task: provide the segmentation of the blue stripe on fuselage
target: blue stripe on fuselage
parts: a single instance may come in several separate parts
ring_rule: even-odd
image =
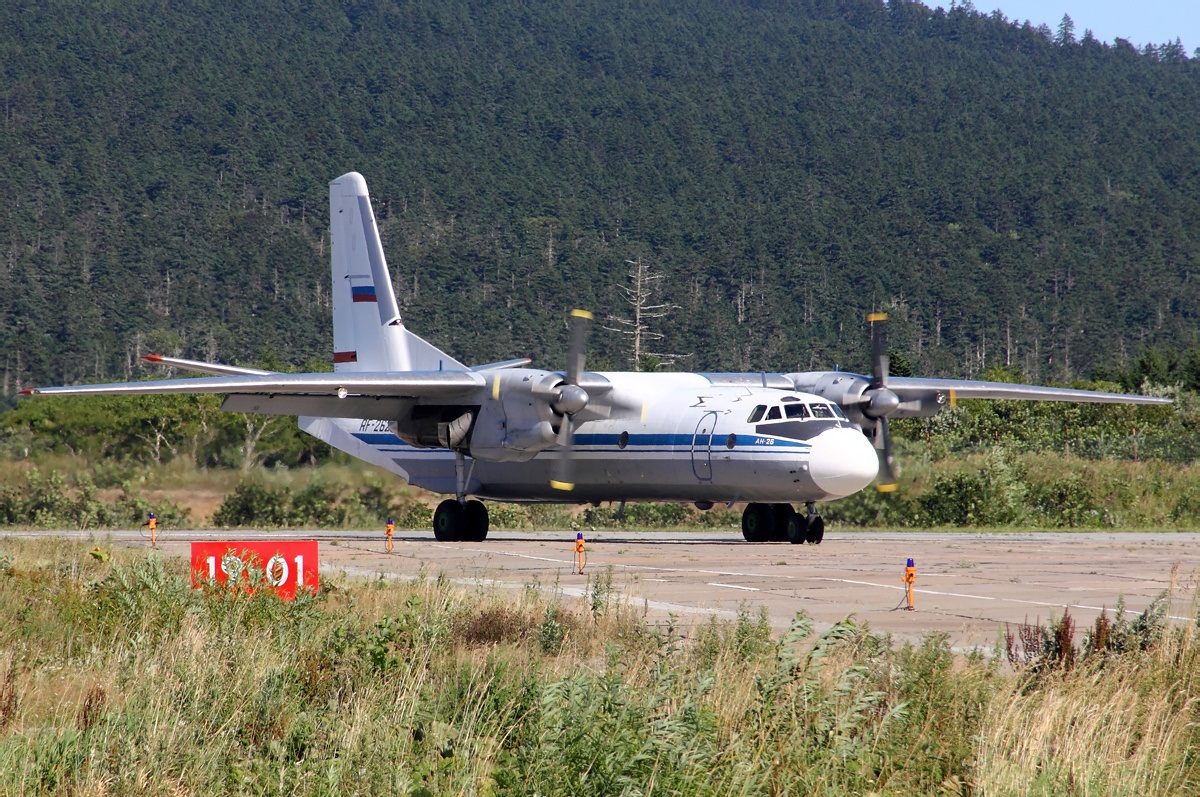
[[[686,434],[632,434],[628,436],[627,447],[643,448],[650,446],[681,448],[691,448],[695,441],[700,447],[705,445],[704,441],[696,439],[696,435]],[[753,447],[790,448],[807,451],[812,445],[808,442],[753,434],[751,435],[736,435],[735,447]],[[577,446],[618,447],[620,434],[577,434],[574,439]],[[714,448],[726,445],[727,435],[713,434],[711,438],[711,444]]]
[[[656,434],[630,434],[625,449],[642,453],[685,450],[691,450],[695,437],[689,434]],[[799,453],[809,451],[811,443],[763,435],[746,435],[737,435],[734,450],[752,450],[756,453],[764,453],[769,450],[784,451]],[[375,433],[353,432],[353,436],[366,444],[378,447],[387,446],[389,451],[425,451],[436,452],[442,449],[419,449],[408,445],[392,433]],[[576,447],[605,450],[611,449],[620,450],[618,434],[580,434],[575,436]],[[728,436],[714,435],[709,445],[714,449],[727,448],[726,441]],[[706,447],[704,441],[699,441],[698,448]]]

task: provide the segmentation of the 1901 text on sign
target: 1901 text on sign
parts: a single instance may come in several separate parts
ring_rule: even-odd
[[[299,591],[315,592],[319,585],[319,563],[318,544],[316,540],[285,541],[268,540],[264,541],[223,541],[193,542],[191,548],[191,566],[193,586],[200,586],[204,584],[237,585],[252,590],[262,586],[271,587],[283,599],[292,600]]]

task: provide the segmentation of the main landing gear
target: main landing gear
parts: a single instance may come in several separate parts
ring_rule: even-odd
[[[441,502],[434,512],[433,525],[435,540],[446,542],[450,541],[481,542],[486,538],[489,527],[488,508],[479,500],[469,500],[462,503],[453,498]]]
[[[742,527],[744,538],[749,542],[787,541],[793,544],[809,543],[818,545],[822,541],[824,532],[824,521],[818,513],[813,502],[807,502],[804,515],[796,512],[790,504],[775,504],[749,503],[743,512]]]
[[[465,457],[461,451],[456,451],[456,497],[442,501],[435,510],[433,520],[433,529],[436,540],[444,542],[456,541],[473,542],[481,542],[486,538],[489,527],[489,520],[487,508],[480,500],[465,500],[466,488],[474,468],[473,462],[469,472],[466,466]]]

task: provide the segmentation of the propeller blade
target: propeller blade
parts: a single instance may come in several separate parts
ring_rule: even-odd
[[[896,410],[900,403],[899,397],[887,387],[890,364],[887,352],[886,321],[887,316],[883,313],[870,313],[867,318],[871,328],[872,360],[872,377],[870,385],[863,392],[858,404],[863,405],[861,412],[868,418],[875,419],[884,418]]]
[[[553,489],[567,491],[574,489],[573,469],[573,423],[570,416],[565,416],[561,422],[558,436],[555,440],[561,448],[558,456],[553,462],[551,479],[550,484]]]
[[[894,460],[887,417],[880,417],[876,422],[876,428],[873,442],[879,457],[879,481],[876,488],[881,492],[890,492],[897,489],[897,481],[894,469]]]
[[[566,383],[577,386],[581,378],[584,368],[586,356],[586,345],[589,323],[593,318],[593,313],[580,309],[575,309],[571,311],[572,320],[572,336],[567,360],[566,377]]]
[[[573,415],[587,407],[589,399],[587,392],[579,386],[585,367],[588,326],[593,317],[591,312],[579,308],[571,311],[572,323],[572,336],[568,353],[564,384],[558,388],[552,406],[562,417],[556,443],[561,448],[553,464],[550,484],[553,489],[567,491],[574,489],[573,468],[574,448],[573,442],[574,424]]]
[[[872,349],[872,381],[871,388],[886,388],[890,363],[887,351],[886,324],[887,317],[886,313],[869,313],[867,319],[871,327]]]
[[[556,444],[561,447],[565,447],[569,445],[573,442],[573,425],[571,417],[566,415],[560,423],[560,427],[556,439]]]

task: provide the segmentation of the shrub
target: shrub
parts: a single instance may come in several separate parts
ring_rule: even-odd
[[[290,515],[290,496],[286,487],[270,488],[255,482],[243,481],[236,487],[234,492],[226,498],[211,520],[216,526],[224,528],[251,526],[283,527],[287,525]]]
[[[1029,501],[1031,506],[1047,525],[1059,527],[1104,526],[1109,515],[1096,505],[1095,493],[1082,475],[1073,474],[1056,479],[1048,484],[1033,484],[1029,490]]]
[[[391,515],[398,529],[427,529],[431,523],[432,510],[424,504],[414,501],[406,501],[393,506]],[[497,526],[495,520],[496,516],[494,512],[489,512],[490,525]]]
[[[994,448],[982,468],[975,475],[960,473],[937,479],[932,488],[918,499],[921,521],[927,525],[1010,525],[1023,519],[1027,486],[1018,467],[1009,453],[1000,448]]]
[[[872,488],[868,488],[855,494],[823,506],[822,513],[827,523],[833,523],[863,527],[898,526],[910,526],[918,513],[918,503],[899,492],[884,493]]]
[[[308,525],[326,528],[344,525],[347,512],[338,510],[338,493],[334,490],[318,483],[312,482],[301,489],[292,497],[290,510],[287,515],[288,525],[297,526]]]
[[[677,526],[686,521],[691,519],[693,512],[688,506],[675,503],[638,503],[626,506],[624,525],[655,528]]]
[[[519,609],[503,605],[493,605],[479,608],[457,617],[452,623],[452,632],[468,645],[483,646],[519,642],[532,634],[535,627],[533,619]]]
[[[962,473],[936,479],[932,488],[917,500],[921,511],[920,519],[927,525],[974,525],[985,512],[985,505],[988,499],[986,485],[980,477]]]
[[[188,512],[167,500],[152,505],[149,501],[132,495],[127,486],[114,502],[106,503],[98,498],[96,485],[86,476],[79,478],[73,486],[58,470],[43,474],[36,467],[26,473],[23,483],[16,483],[0,489],[0,525],[11,526],[95,528],[132,527],[144,524],[150,511],[154,511],[163,526],[182,526],[187,519]]]
[[[1200,488],[1195,488],[1180,495],[1170,513],[1171,520],[1180,523],[1194,524],[1200,522]]]

